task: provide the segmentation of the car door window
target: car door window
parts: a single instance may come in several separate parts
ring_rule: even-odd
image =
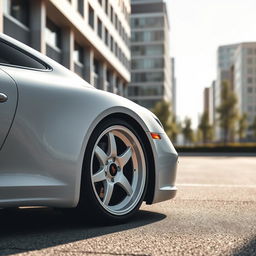
[[[18,49],[13,47],[10,45],[4,42],[0,41],[0,66],[1,64],[8,65],[12,65],[25,68],[40,69],[47,69],[46,65],[38,61],[34,58],[25,53]]]

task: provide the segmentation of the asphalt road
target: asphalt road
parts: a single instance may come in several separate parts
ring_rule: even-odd
[[[236,255],[256,255],[256,157],[181,157],[177,180],[179,191],[175,200],[165,202],[150,206],[143,205],[141,210],[135,218],[127,224],[103,227],[88,223],[81,225],[81,220],[72,217],[59,211],[48,209],[27,209],[8,211],[0,210],[0,255],[72,255]]]

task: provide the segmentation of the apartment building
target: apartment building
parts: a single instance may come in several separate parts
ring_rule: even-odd
[[[171,85],[172,93],[171,91],[172,95],[172,112],[175,117],[177,114],[177,87],[176,89],[177,84],[175,83],[177,83],[175,70],[175,59],[173,58],[171,58]]]
[[[172,101],[171,74],[171,66],[169,48],[169,23],[166,4],[163,0],[132,0],[131,3],[131,57],[131,83],[128,89],[128,97],[135,102],[147,108],[153,108],[156,103],[161,100]]]
[[[236,93],[238,101],[238,108],[240,114],[247,113],[247,120],[250,127],[256,117],[256,42],[251,43],[243,43],[239,44],[236,50],[233,71],[234,90]],[[253,139],[253,131],[250,129],[248,129],[247,140],[250,141]]]
[[[232,75],[231,69],[234,62],[234,56],[237,46],[237,44],[233,44],[229,45],[224,45],[219,47],[217,51],[217,77],[215,87],[214,104],[215,102],[214,116],[214,120],[217,121],[216,125],[215,126],[215,136],[218,141],[222,139],[224,135],[223,130],[219,127],[218,122],[218,112],[217,114],[216,108],[220,105],[221,101],[221,86],[224,81],[230,83]]]
[[[253,123],[253,121],[256,116],[256,42],[252,42],[248,43],[243,43],[232,45],[228,45],[219,47],[218,52],[218,75],[216,84],[215,101],[217,107],[220,103],[220,99],[221,83],[226,80],[229,83],[236,94],[238,102],[237,107],[238,111],[240,115],[247,114],[247,119],[249,126]],[[253,132],[249,127],[245,141],[251,141],[253,138]],[[216,134],[219,141],[222,137],[222,133],[221,129],[217,126]],[[215,110],[215,117],[217,118],[218,115]]]
[[[207,87],[204,89],[203,98],[203,103],[204,113],[207,113],[208,117],[208,120],[210,125],[214,125],[213,113],[214,111],[214,90],[213,86],[209,86],[211,87]]]
[[[21,0],[0,0],[0,31],[34,48],[44,54],[55,60],[82,77],[97,88],[122,95],[127,95],[127,85],[130,81],[130,13],[131,9],[129,0]]]

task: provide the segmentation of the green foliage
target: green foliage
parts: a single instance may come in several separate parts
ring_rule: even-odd
[[[245,113],[239,117],[238,124],[238,128],[237,132],[239,136],[239,140],[241,141],[246,135],[246,131],[248,127],[247,116],[247,114]]]
[[[195,139],[193,131],[191,127],[192,121],[191,123],[191,119],[187,117],[184,121],[184,125],[182,129],[182,132],[185,140],[185,144],[191,143],[195,141]]]
[[[169,134],[168,134],[172,141],[175,142],[177,141],[177,137],[181,130],[181,126],[176,120],[176,118],[173,114],[171,117],[170,127],[170,131]]]
[[[225,146],[222,144],[215,143],[213,144],[196,145],[190,146],[176,146],[176,149],[178,153],[186,152],[189,153],[203,153],[205,152],[217,154],[224,153],[242,153],[240,152],[247,153],[256,153],[256,143],[227,143]]]
[[[232,140],[232,134],[234,134],[235,128],[235,124],[238,118],[237,109],[236,110],[237,99],[235,94],[230,85],[230,84],[225,81],[222,83],[221,94],[221,102],[217,109],[218,114],[219,112],[219,117],[218,119],[220,126],[223,130],[224,131],[224,135],[223,142],[226,143],[230,140]]]
[[[202,131],[199,129],[197,129],[195,133],[195,141],[198,143],[200,143],[203,139]]]
[[[152,110],[153,113],[158,117],[161,122],[163,126],[165,131],[167,132],[170,127],[169,126],[170,118],[171,114],[170,109],[170,104],[168,102],[164,101],[160,101],[156,103],[156,104]]]
[[[152,110],[152,111],[159,119],[163,125],[165,131],[172,141],[175,142],[177,138],[177,136],[180,132],[180,128],[178,122],[177,124],[175,116],[172,114],[171,110],[171,106],[170,103],[167,102],[163,100],[164,101],[159,101]]]
[[[201,131],[202,139],[203,143],[206,143],[213,140],[213,128],[209,123],[209,117],[207,112],[204,112],[202,116],[198,127],[199,131]]]
[[[249,127],[252,129],[254,136],[255,140],[256,138],[256,115],[254,119],[254,120],[251,126]]]

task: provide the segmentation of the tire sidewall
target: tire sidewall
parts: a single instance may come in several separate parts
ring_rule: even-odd
[[[81,188],[79,207],[92,219],[99,219],[103,222],[111,223],[114,222],[123,222],[127,220],[133,216],[137,212],[143,201],[147,189],[148,179],[148,163],[146,151],[144,144],[139,134],[130,123],[125,120],[116,118],[111,118],[106,120],[105,120],[98,125],[92,133],[86,148],[82,173]],[[145,182],[144,186],[144,190],[138,202],[134,208],[130,212],[123,215],[117,215],[113,214],[108,211],[101,205],[96,196],[94,191],[93,184],[91,178],[91,162],[93,155],[93,149],[100,135],[108,128],[115,125],[123,126],[131,131],[135,135],[139,142],[143,151],[144,156],[145,160],[146,172]]]

